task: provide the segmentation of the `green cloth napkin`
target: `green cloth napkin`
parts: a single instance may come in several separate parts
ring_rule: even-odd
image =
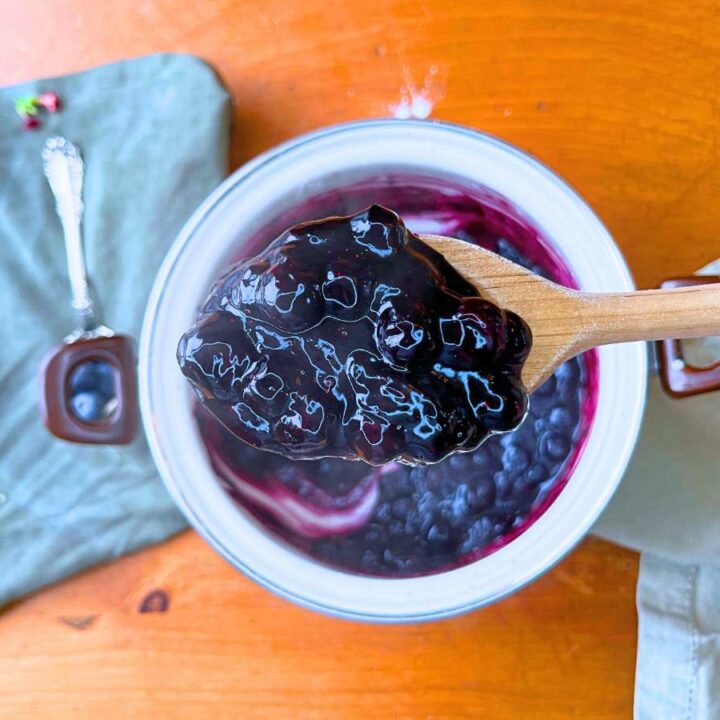
[[[42,80],[0,90],[0,429],[0,604],[89,566],[164,539],[184,527],[184,520],[161,485],[143,437],[126,447],[76,445],[56,439],[47,432],[39,419],[37,373],[42,357],[73,328],[63,241],[51,194],[41,170],[40,151],[48,135],[62,134],[80,146],[86,164],[84,234],[89,272],[96,287],[104,322],[119,332],[138,338],[147,297],[160,262],[186,218],[227,173],[230,115],[229,95],[211,68],[193,56],[161,54],[123,62],[64,77]],[[43,115],[41,128],[26,132],[13,107],[16,97],[56,91],[64,102],[60,113]]]

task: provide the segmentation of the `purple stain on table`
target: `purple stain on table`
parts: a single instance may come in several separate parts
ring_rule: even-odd
[[[147,613],[156,612],[163,613],[168,610],[170,601],[168,593],[161,589],[157,589],[148,593],[142,600],[138,608],[138,613]]]
[[[532,395],[527,416],[516,432],[492,437],[472,452],[455,454],[434,465],[411,467],[393,462],[377,468],[340,459],[292,460],[246,446],[199,404],[195,416],[211,462],[223,487],[243,507],[284,541],[321,562],[355,573],[396,577],[428,574],[467,564],[509,543],[540,517],[565,486],[578,460],[594,415],[597,392],[597,354],[593,351],[566,363]],[[246,257],[254,254],[285,228],[310,217],[350,214],[371,203],[382,203],[400,212],[413,232],[444,234],[474,242],[555,281],[573,287],[577,286],[565,263],[539,232],[513,205],[482,188],[468,190],[434,185],[431,180],[385,177],[380,185],[359,185],[314,199],[313,204],[284,212],[242,247]]]

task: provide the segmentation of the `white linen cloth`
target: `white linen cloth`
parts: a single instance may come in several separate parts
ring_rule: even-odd
[[[635,720],[720,720],[720,391],[685,399],[672,399],[663,393],[657,378],[650,379],[647,410],[636,451],[619,490],[594,529],[594,534],[642,552],[637,592],[639,631],[634,714]],[[720,358],[720,337],[687,342],[683,348],[687,359],[694,365],[710,364]],[[699,272],[720,275],[720,260]]]

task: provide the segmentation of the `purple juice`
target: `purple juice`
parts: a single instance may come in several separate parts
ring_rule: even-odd
[[[211,461],[222,485],[237,502],[283,540],[317,560],[349,571],[378,576],[407,576],[427,574],[467,564],[511,541],[544,512],[567,482],[577,462],[594,415],[597,380],[597,355],[593,352],[567,362],[532,396],[527,416],[517,431],[492,437],[472,452],[455,454],[434,465],[411,467],[393,462],[377,467],[340,459],[292,460],[245,445],[199,404],[195,415]],[[291,209],[270,219],[266,227],[242,247],[238,259],[256,254],[290,225],[333,215],[349,215],[375,203],[395,209],[413,232],[449,235],[479,244],[550,279],[573,288],[577,286],[565,263],[535,227],[513,206],[484,189],[440,187],[426,179],[388,176],[369,184],[358,185],[314,198],[313,203]]]

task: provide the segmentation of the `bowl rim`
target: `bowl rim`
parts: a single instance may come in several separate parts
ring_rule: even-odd
[[[139,354],[139,391],[141,412],[149,447],[166,488],[194,527],[211,546],[233,565],[264,587],[296,604],[335,616],[356,620],[393,623],[426,621],[454,616],[497,601],[520,589],[546,572],[566,556],[587,533],[614,493],[630,458],[638,436],[645,404],[647,369],[646,348],[638,346],[631,355],[638,380],[636,393],[631,403],[632,416],[628,420],[629,431],[615,463],[616,478],[610,483],[613,487],[588,515],[588,519],[551,552],[539,571],[530,574],[504,591],[438,610],[403,613],[358,611],[308,598],[287,589],[278,580],[267,577],[231,552],[200,516],[176,481],[167,464],[154,420],[151,374],[152,341],[163,292],[179,258],[201,227],[204,220],[223,199],[257,170],[291,152],[310,143],[341,133],[351,133],[370,128],[381,133],[386,126],[395,130],[400,126],[434,128],[441,134],[448,132],[463,135],[491,146],[523,161],[557,187],[579,206],[597,226],[598,232],[610,241],[605,245],[610,259],[629,290],[635,287],[628,267],[612,237],[587,202],[560,176],[531,155],[506,142],[480,131],[441,121],[380,119],[358,121],[334,125],[293,138],[257,156],[230,175],[195,211],[177,236],[158,273],[149,298],[141,334]],[[395,584],[412,582],[416,578],[397,578],[383,581]],[[425,576],[437,579],[455,570]],[[338,575],[355,576],[354,574],[337,570]]]

